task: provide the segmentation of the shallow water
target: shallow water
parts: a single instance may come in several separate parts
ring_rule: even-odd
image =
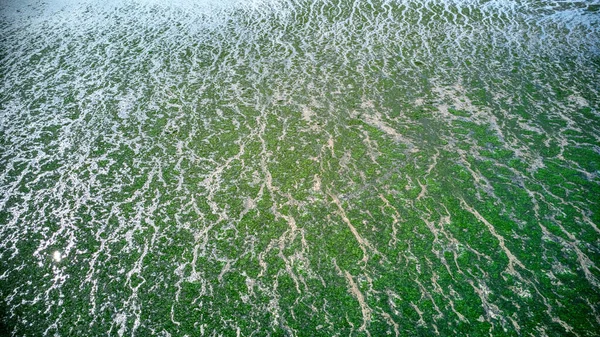
[[[594,336],[600,324],[600,1],[481,0],[315,1],[163,1],[3,1],[0,25],[0,309],[2,332],[18,336],[252,336]]]

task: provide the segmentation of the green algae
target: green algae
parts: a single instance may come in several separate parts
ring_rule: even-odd
[[[91,67],[101,67],[107,48],[127,39],[119,50],[126,66],[108,71],[106,80],[118,95],[135,89],[128,79],[142,76],[141,98],[123,119],[116,95],[106,95],[101,109],[86,101],[64,113],[69,119],[82,122],[78,140],[91,149],[82,160],[97,165],[93,169],[67,154],[44,161],[36,168],[29,162],[38,146],[54,154],[60,139],[69,137],[63,124],[42,127],[38,137],[22,144],[2,132],[2,149],[17,148],[26,153],[7,170],[6,181],[18,181],[0,212],[0,224],[19,223],[41,230],[19,241],[3,230],[2,256],[18,255],[1,269],[16,270],[40,248],[38,244],[57,232],[66,234],[38,252],[41,257],[63,249],[73,237],[77,250],[55,267],[70,276],[64,284],[48,292],[52,309],[46,313],[42,302],[17,306],[15,317],[3,320],[21,335],[41,335],[60,316],[61,322],[51,333],[76,336],[94,329],[118,336],[116,317],[123,313],[127,334],[140,321],[137,333],[236,335],[366,335],[361,304],[348,281],[349,274],[371,314],[365,326],[371,335],[433,335],[512,336],[543,331],[550,335],[569,334],[554,318],[565,320],[581,336],[594,330],[595,322],[588,303],[599,296],[579,264],[576,248],[593,262],[597,260],[597,233],[588,223],[597,224],[598,164],[595,131],[583,126],[597,121],[596,107],[567,109],[581,130],[567,129],[570,125],[552,104],[566,103],[576,90],[554,84],[551,72],[565,73],[554,65],[534,64],[528,59],[506,60],[508,49],[478,44],[475,54],[455,57],[448,46],[435,43],[435,67],[422,50],[444,36],[437,19],[456,14],[454,24],[490,21],[502,26],[510,22],[479,9],[431,3],[424,16],[417,15],[424,4],[393,4],[390,18],[401,18],[405,9],[415,16],[402,18],[413,27],[431,24],[431,35],[422,36],[392,20],[380,33],[412,31],[403,39],[391,39],[367,52],[359,47],[369,27],[367,20],[350,28],[338,21],[352,10],[348,4],[322,6],[323,18],[304,7],[294,14],[297,26],[317,19],[331,24],[306,26],[303,34],[314,39],[329,37],[326,45],[311,45],[283,20],[233,21],[202,43],[180,40],[181,48],[162,49],[160,42],[145,52],[145,40],[117,29],[104,44],[89,51],[97,59],[85,59]],[[24,284],[20,299],[34,300],[36,290],[49,288],[52,258],[45,259],[43,269],[11,274],[0,283],[2,295],[10,294],[16,284]],[[161,76],[183,74],[175,84],[166,80],[151,81],[152,57],[161,60]],[[27,67],[38,69],[57,50],[45,48],[29,57]],[[29,119],[41,118],[51,95],[31,100]],[[350,40],[316,33],[336,23],[345,28]],[[315,65],[295,57],[286,66],[280,57],[291,55],[287,42],[303,57],[314,51]],[[99,89],[89,85],[82,96],[70,91],[62,101],[67,106]],[[170,25],[144,33],[164,44]],[[251,32],[256,25],[283,32],[280,45],[265,31]],[[386,13],[385,6],[359,5],[366,16]],[[357,46],[352,54],[335,53],[336,43]],[[188,74],[212,67],[213,62],[220,65],[203,74],[206,84]],[[59,291],[70,295],[62,304],[69,312],[58,311]],[[368,71],[358,72],[362,55],[369,55]],[[62,219],[36,225],[42,213]],[[595,96],[575,81],[585,99],[594,102]],[[494,93],[511,97],[517,103],[497,102]],[[17,89],[24,95],[36,84],[31,80]],[[464,94],[451,91],[457,79],[462,79]],[[45,192],[38,202],[19,196]],[[246,49],[242,54],[230,38],[234,35]],[[442,88],[454,94],[442,97],[432,90]],[[439,117],[442,105],[448,106],[448,119]],[[521,129],[520,121],[536,127],[535,131]],[[493,228],[493,232],[470,209],[475,210]],[[506,250],[526,267],[514,265]],[[25,320],[35,321],[38,327],[27,327]],[[306,106],[315,114],[304,119]],[[518,73],[509,76],[511,67],[519,67]],[[161,102],[155,107],[146,107],[152,100]],[[411,57],[398,58],[399,53],[412,53]],[[472,107],[462,109],[467,97]],[[65,68],[72,75],[79,67]],[[47,210],[35,214],[42,203]],[[588,271],[598,279],[597,268]],[[69,193],[52,189],[59,185]]]

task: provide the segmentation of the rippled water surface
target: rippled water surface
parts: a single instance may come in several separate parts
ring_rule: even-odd
[[[595,336],[600,329],[600,1],[486,0],[350,0],[158,1],[3,0],[0,8],[0,335],[37,336]]]

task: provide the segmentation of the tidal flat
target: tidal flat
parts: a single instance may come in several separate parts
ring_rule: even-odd
[[[511,0],[177,0],[169,2],[154,0],[4,0],[0,5],[0,336],[598,336],[600,321],[600,8],[599,1]]]

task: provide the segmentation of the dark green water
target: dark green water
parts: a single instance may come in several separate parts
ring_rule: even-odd
[[[19,336],[597,336],[600,324],[600,4],[596,1],[485,0],[311,1],[177,1],[168,5],[158,1],[32,1],[0,1],[0,334]]]

